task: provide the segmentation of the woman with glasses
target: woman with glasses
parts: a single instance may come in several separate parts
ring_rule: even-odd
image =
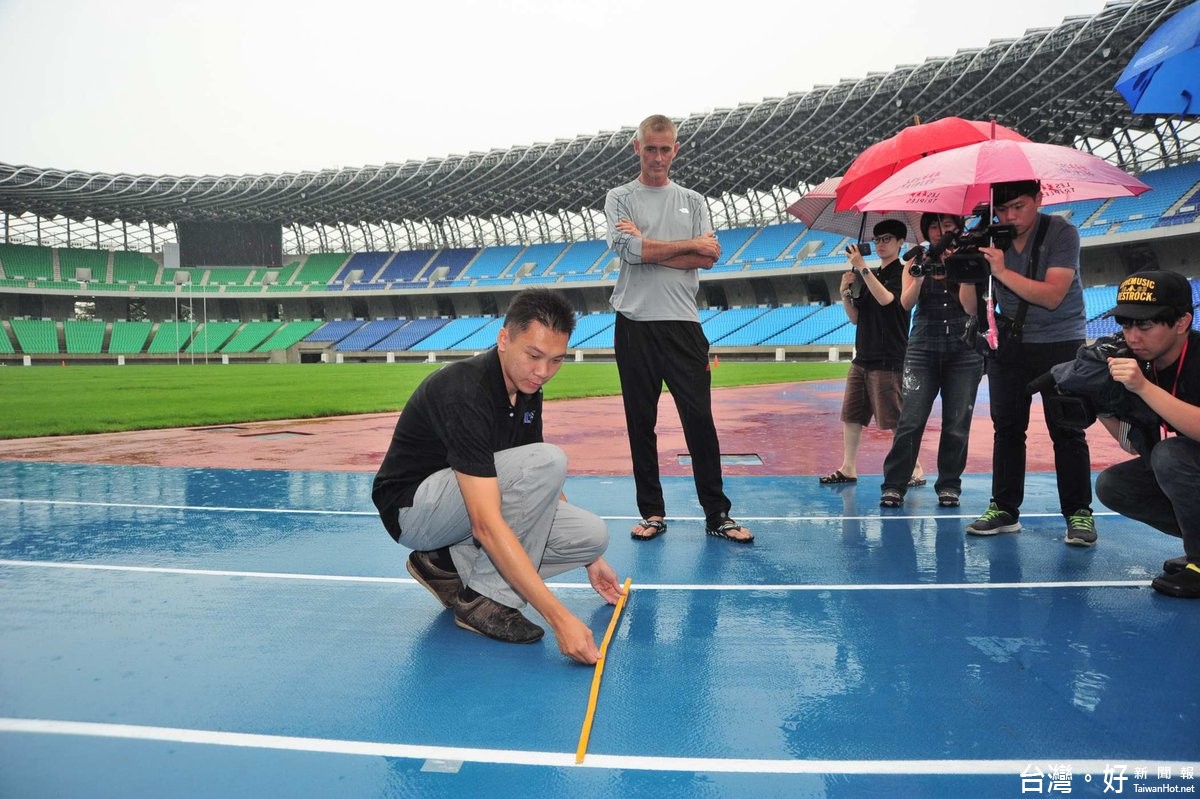
[[[915,309],[903,370],[902,409],[891,448],[885,460],[880,506],[893,508],[902,506],[933,404],[940,392],[942,399],[942,424],[937,457],[938,476],[935,485],[939,506],[958,507],[961,490],[961,477],[966,465],[971,422],[978,388],[984,369],[983,358],[965,337],[969,316],[959,299],[959,285],[948,278],[942,264],[927,264],[925,269],[914,259],[915,268],[904,269],[900,302],[905,309]],[[924,239],[935,244],[946,234],[962,229],[962,217],[925,212],[919,221]]]

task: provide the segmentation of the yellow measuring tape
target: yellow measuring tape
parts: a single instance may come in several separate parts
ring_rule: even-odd
[[[606,660],[607,650],[622,610],[628,598],[632,579],[628,577],[623,585],[624,593],[619,597],[605,635],[599,649],[599,658],[596,663],[587,709],[576,753],[575,764],[581,764],[585,756],[597,702],[600,684]]]

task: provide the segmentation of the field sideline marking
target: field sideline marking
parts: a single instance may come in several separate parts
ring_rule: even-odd
[[[1046,589],[1059,588],[1116,588],[1147,587],[1150,580],[1101,580],[1097,581],[1059,581],[1016,583],[998,583],[836,584],[693,584],[649,583],[639,584],[639,590],[672,591],[771,591],[775,592],[897,590],[919,591],[938,590]],[[130,572],[136,573],[340,582],[417,585],[412,578],[243,571],[45,561],[31,561],[0,559],[0,567]],[[552,589],[579,590],[594,590],[588,583],[548,582],[547,586]]]
[[[123,508],[129,509],[245,513],[294,514],[377,517],[378,513],[374,511],[360,511],[308,509],[252,508],[248,507],[175,505],[11,498],[0,498],[0,504],[31,504]],[[797,516],[738,516],[744,522],[792,522],[871,520],[875,519],[902,520],[974,519],[978,514],[947,514],[903,515],[887,513],[855,516],[841,515]],[[1061,514],[1053,512],[1031,512],[1021,514],[1022,518],[1061,518]],[[640,521],[640,516],[611,515],[607,516],[601,515],[601,519],[608,521]],[[685,522],[704,521],[704,516],[669,516],[669,520]],[[1119,515],[1111,511],[1097,511],[1093,515],[1098,517]]]
[[[1130,768],[1143,767],[1151,771],[1160,766],[1177,771],[1196,764],[1184,762],[1142,762],[1121,758],[1106,760],[1077,760],[1061,755],[1002,760],[807,760],[707,758],[590,754],[582,765],[574,763],[574,753],[451,747],[214,731],[179,728],[34,719],[0,718],[0,733],[62,735],[323,753],[425,760],[455,760],[475,763],[570,768],[628,769],[649,771],[781,774],[850,774],[895,775],[937,774],[1012,776],[1015,780],[1030,763],[1061,762],[1071,764],[1074,771],[1101,774],[1116,761]]]

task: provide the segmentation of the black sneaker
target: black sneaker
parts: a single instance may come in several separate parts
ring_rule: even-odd
[[[416,581],[432,593],[445,608],[453,608],[459,591],[463,586],[457,572],[443,570],[434,564],[428,552],[413,551],[407,561],[406,568]]]
[[[1152,581],[1152,588],[1160,593],[1179,598],[1200,598],[1200,568],[1195,565],[1190,565],[1173,574],[1161,574]]]
[[[1069,545],[1089,547],[1096,543],[1097,537],[1092,511],[1088,509],[1080,509],[1067,517],[1067,529],[1064,541]]]
[[[503,605],[485,596],[480,595],[469,602],[462,600],[460,596],[455,597],[454,611],[456,624],[465,629],[496,640],[512,643],[532,643],[542,638],[544,634],[544,629],[528,620],[520,611]]]
[[[1181,556],[1181,557],[1169,559],[1163,562],[1162,568],[1163,572],[1168,575],[1176,574],[1186,568],[1189,562],[1187,556]]]
[[[1004,533],[1020,532],[1021,524],[1010,513],[1000,510],[996,503],[992,502],[984,513],[974,522],[967,526],[966,530],[968,534],[979,536],[989,536]]]

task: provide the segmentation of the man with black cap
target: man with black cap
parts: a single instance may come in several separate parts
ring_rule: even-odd
[[[847,377],[841,413],[843,425],[843,460],[841,466],[819,481],[826,485],[857,482],[857,456],[863,428],[874,418],[880,430],[896,430],[902,404],[901,381],[909,333],[910,314],[900,302],[903,266],[898,254],[907,236],[907,226],[900,220],[886,219],[873,226],[873,241],[882,264],[876,272],[868,268],[858,245],[850,245],[846,250],[850,268],[841,278],[840,292],[848,318],[855,326],[855,355]],[[918,462],[908,485],[921,485],[925,482]]]
[[[989,264],[994,292],[1004,319],[1009,321],[1014,335],[1000,342],[999,350],[987,357],[988,387],[994,433],[991,503],[980,517],[965,529],[968,534],[982,536],[1019,532],[1026,468],[1026,441],[1032,398],[1027,386],[1055,365],[1073,360],[1086,335],[1086,319],[1080,271],[1080,241],[1078,232],[1065,218],[1040,213],[1042,194],[1039,180],[1028,180],[992,184],[994,211],[1000,222],[1015,227],[1015,236],[1006,251],[995,247],[980,247]],[[1084,431],[1047,417],[1046,424],[1053,446],[1060,509],[1066,521],[1065,543],[1076,546],[1092,546],[1098,541],[1091,509],[1092,490],[1090,453]]]
[[[1160,593],[1183,598],[1200,598],[1200,493],[1196,488],[1200,483],[1200,334],[1192,329],[1192,293],[1189,281],[1175,272],[1151,270],[1133,274],[1120,284],[1116,307],[1106,314],[1120,324],[1134,358],[1109,358],[1109,372],[1113,379],[1141,398],[1160,419],[1163,436],[1146,455],[1107,468],[1097,477],[1096,492],[1103,503],[1116,512],[1183,539],[1185,556],[1168,560],[1151,586]],[[1127,424],[1104,416],[1100,419],[1127,451],[1134,452],[1128,444]]]

